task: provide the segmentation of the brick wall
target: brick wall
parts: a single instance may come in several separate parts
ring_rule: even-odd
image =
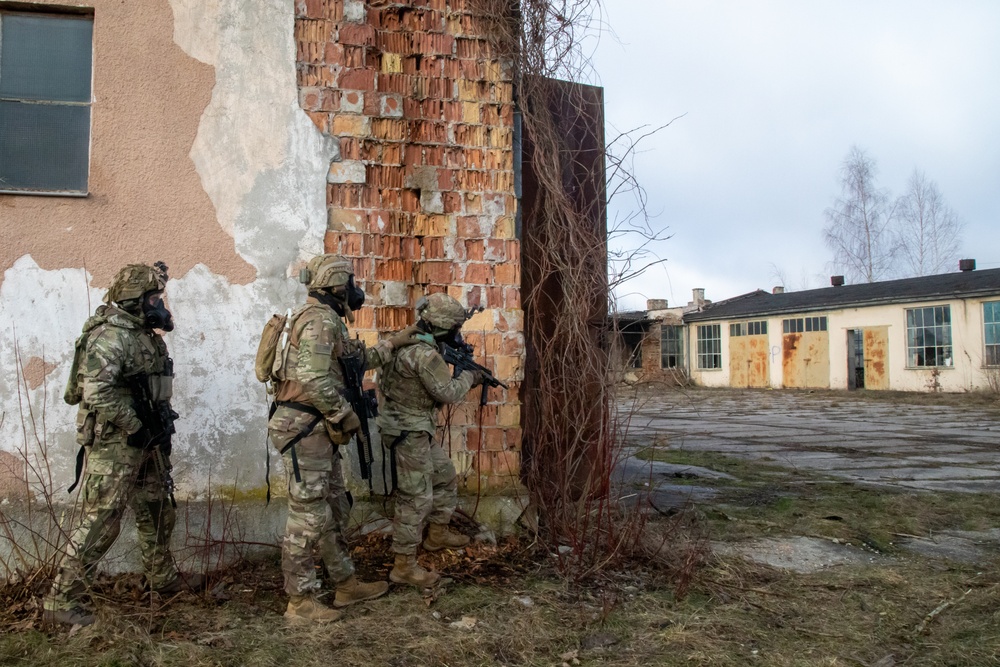
[[[465,338],[477,348],[477,360],[512,388],[489,390],[490,404],[480,412],[477,389],[466,403],[452,409],[440,433],[458,468],[478,470],[482,475],[468,474],[466,484],[504,485],[517,480],[521,434],[517,388],[523,374],[524,344],[520,291],[520,243],[515,237],[516,202],[513,191],[513,110],[511,81],[485,41],[482,22],[471,13],[470,0],[412,0],[406,4],[347,0],[296,0],[297,65],[301,106],[323,132],[340,137],[341,161],[330,165],[327,193],[329,220],[325,249],[354,258],[356,278],[373,305],[362,310],[354,328],[370,344],[381,334],[413,323],[415,301],[426,293],[447,292],[468,307],[485,308],[464,326]]]

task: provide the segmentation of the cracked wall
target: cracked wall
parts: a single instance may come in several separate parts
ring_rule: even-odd
[[[281,0],[153,0],[141,3],[94,0],[94,91],[90,196],[84,199],[0,195],[0,225],[5,241],[0,252],[0,364],[11,371],[0,376],[0,451],[36,453],[45,440],[59,489],[72,478],[75,409],[61,403],[75,336],[119,267],[126,262],[164,260],[171,267],[167,298],[178,327],[166,337],[176,366],[175,407],[181,415],[174,444],[178,490],[188,495],[203,493],[211,483],[254,488],[263,485],[266,403],[263,387],[253,379],[252,363],[261,327],[270,314],[305,297],[292,275],[307,257],[322,251],[326,224],[325,182],[331,161],[339,155],[338,143],[321,133],[297,104],[293,4]]]

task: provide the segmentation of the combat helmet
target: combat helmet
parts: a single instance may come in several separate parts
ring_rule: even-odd
[[[418,317],[436,329],[449,330],[461,326],[468,317],[465,308],[454,298],[444,293],[435,293],[419,299],[416,308]]]
[[[331,288],[339,288],[347,285],[354,271],[352,262],[344,257],[334,254],[323,254],[315,257],[308,262],[307,266],[300,274],[300,281],[304,283],[310,291]]]
[[[121,269],[115,277],[104,299],[105,303],[121,303],[141,299],[147,292],[164,290],[167,278],[165,265],[160,261],[152,266],[141,264],[130,264]]]

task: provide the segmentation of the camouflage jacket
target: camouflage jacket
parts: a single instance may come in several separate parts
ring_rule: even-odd
[[[350,406],[343,397],[344,379],[338,359],[349,346],[362,344],[350,339],[347,327],[333,309],[309,297],[306,304],[294,312],[287,357],[282,369],[284,380],[276,382],[275,400],[300,402],[313,406],[335,424],[349,412]],[[368,368],[379,368],[391,359],[391,345],[384,340],[364,351]]]
[[[397,350],[379,378],[379,388],[383,396],[383,401],[377,421],[381,433],[388,435],[398,435],[405,431],[424,431],[433,435],[436,429],[436,411],[443,404],[455,403],[461,400],[472,387],[475,375],[465,370],[458,378],[453,378],[450,369],[435,346],[425,341]]]
[[[139,430],[142,425],[135,410],[133,400],[126,381],[136,374],[145,373],[151,376],[159,376],[163,373],[168,355],[166,344],[157,332],[144,328],[142,319],[111,306],[104,311],[105,321],[90,331],[83,360],[78,369],[82,387],[81,411],[95,413],[97,434],[103,441],[120,434],[122,438]],[[170,400],[168,389],[164,394],[155,398]]]

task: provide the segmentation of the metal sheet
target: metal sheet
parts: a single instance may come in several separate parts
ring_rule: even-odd
[[[864,329],[864,348],[865,388],[873,390],[886,390],[890,389],[889,380],[888,347],[888,326],[881,326]]]
[[[806,332],[783,334],[782,374],[784,387],[793,388],[830,388],[829,360],[829,336],[827,331]]]
[[[730,385],[735,388],[760,388],[769,386],[769,354],[768,337],[763,334],[753,336],[737,336],[729,338],[729,355]]]

